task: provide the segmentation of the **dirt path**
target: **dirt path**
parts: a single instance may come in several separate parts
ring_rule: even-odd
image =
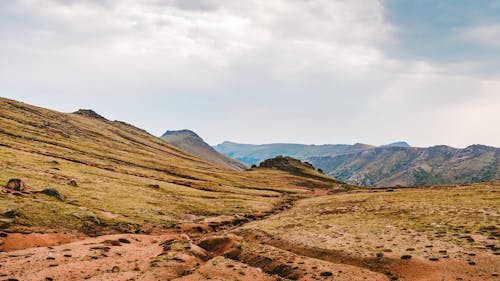
[[[297,197],[285,195],[281,203],[269,212],[258,212],[242,215],[211,217],[199,222],[179,225],[166,234],[158,235],[117,234],[88,238],[72,234],[58,233],[0,233],[0,246],[4,252],[0,251],[0,280],[171,280],[181,277],[185,280],[205,280],[200,278],[207,275],[213,275],[221,280],[234,280],[234,276],[239,276],[241,280],[276,280],[256,268],[221,257],[241,243],[239,239],[226,233],[248,222],[261,219],[290,208]],[[203,245],[207,250],[200,248],[197,244]],[[233,272],[238,268],[238,273]]]
[[[262,239],[246,235],[238,236],[229,233],[239,233],[239,228],[250,221],[261,220],[280,213],[292,207],[302,197],[285,195],[280,204],[269,213],[254,213],[241,216],[224,216],[207,218],[200,222],[180,225],[167,234],[157,235],[113,234],[66,243],[70,238],[60,234],[9,234],[3,238],[9,252],[0,253],[0,280],[140,280],[205,280],[209,278],[217,280],[331,280],[389,280],[385,275],[358,266],[323,260],[321,256],[307,255],[278,245],[268,238]],[[314,191],[309,196],[323,196],[321,192]],[[27,243],[30,237],[36,238]],[[30,270],[25,270],[28,263]]]

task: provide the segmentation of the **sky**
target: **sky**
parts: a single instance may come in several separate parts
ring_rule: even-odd
[[[188,0],[100,0],[1,0],[0,5],[0,96],[64,112],[73,112],[80,108],[92,109],[110,120],[121,120],[145,129],[156,136],[173,129],[192,129],[213,146],[225,140],[256,144],[282,142],[311,144],[364,143],[379,145],[404,140],[415,146],[448,145],[461,148],[477,143],[500,147],[500,1],[438,0]]]

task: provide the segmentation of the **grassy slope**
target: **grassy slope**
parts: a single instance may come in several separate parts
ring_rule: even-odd
[[[471,186],[401,189],[394,192],[378,192],[358,191],[302,200],[292,209],[266,220],[252,223],[247,228],[259,229],[293,244],[331,250],[342,251],[347,254],[363,257],[373,257],[380,252],[397,257],[408,253],[407,248],[416,248],[410,254],[424,257],[443,256],[439,251],[447,250],[451,258],[466,259],[470,256],[462,253],[489,253],[492,249],[485,246],[498,240],[500,219],[500,181],[486,183],[478,183]],[[471,236],[474,241],[468,241]],[[433,248],[427,247],[434,244]]]
[[[58,190],[67,198],[63,203],[42,194],[17,196],[0,193],[0,228],[12,225],[22,225],[32,227],[46,227],[79,230],[90,225],[104,225],[120,229],[151,224],[167,227],[179,222],[190,221],[199,217],[270,209],[280,200],[279,196],[284,192],[304,192],[308,186],[331,187],[327,182],[301,178],[280,171],[266,170],[240,172],[223,169],[169,145],[144,131],[120,122],[95,119],[79,115],[62,113],[0,98],[0,183],[6,183],[9,178],[23,178],[32,190],[39,190],[50,187]],[[3,211],[15,207],[22,216],[12,219],[3,217]],[[76,179],[78,187],[68,185],[69,179]],[[148,187],[151,183],[160,185],[159,189]]]

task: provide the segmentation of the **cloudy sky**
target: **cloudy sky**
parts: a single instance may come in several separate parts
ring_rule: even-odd
[[[500,147],[500,1],[434,0],[409,1],[397,0],[149,0],[144,1],[2,0],[0,6],[0,96],[66,112],[90,107],[109,119],[126,121],[159,135],[168,129],[193,129],[213,145],[226,140],[248,143],[288,142],[304,143],[362,143],[379,144],[405,140],[416,146],[444,144],[462,148],[475,142]]]

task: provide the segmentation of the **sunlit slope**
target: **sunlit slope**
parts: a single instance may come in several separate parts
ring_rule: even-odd
[[[170,226],[176,223],[195,220],[205,216],[240,213],[270,209],[279,202],[281,193],[307,192],[306,186],[331,187],[331,183],[298,177],[284,172],[269,170],[242,172],[227,170],[207,162],[174,147],[140,129],[121,122],[107,120],[91,114],[70,114],[53,111],[2,98],[0,102],[0,184],[5,185],[10,178],[22,178],[32,191],[55,187],[65,198],[64,202],[42,194],[24,194],[17,196],[6,193],[4,188],[0,194],[0,228],[16,225],[66,228],[79,230],[83,227],[95,225],[117,229],[148,225]],[[18,215],[11,218],[4,215],[6,210],[16,209]],[[76,180],[77,186],[70,185],[70,180]]]

